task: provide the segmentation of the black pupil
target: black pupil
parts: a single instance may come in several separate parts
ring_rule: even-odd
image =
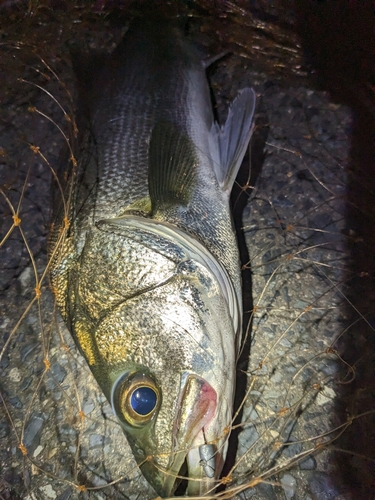
[[[147,415],[154,410],[157,401],[157,397],[155,391],[149,387],[145,386],[137,388],[132,394],[131,397],[131,406],[134,411],[140,415],[144,416]]]

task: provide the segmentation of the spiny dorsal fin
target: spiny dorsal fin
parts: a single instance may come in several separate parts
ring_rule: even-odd
[[[229,195],[231,191],[236,177],[244,156],[253,131],[253,118],[256,98],[254,90],[250,88],[245,88],[239,92],[230,107],[225,124],[221,127],[216,123],[213,124],[211,131],[215,138],[214,143],[216,148],[218,147],[219,157],[217,157],[217,152],[213,150],[212,155],[214,161],[214,167],[216,176],[220,186]]]
[[[197,181],[197,172],[198,160],[196,156],[194,146],[190,139],[184,134],[179,131],[175,125],[169,122],[163,121],[156,124],[152,132],[149,148],[149,168],[148,173],[149,191],[153,212],[172,205],[182,205],[186,206],[191,198],[192,192]]]

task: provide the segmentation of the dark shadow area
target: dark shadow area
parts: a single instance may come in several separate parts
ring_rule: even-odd
[[[246,155],[244,159],[231,194],[231,202],[242,267],[243,305],[243,326],[242,330],[243,348],[237,364],[236,388],[234,404],[234,412],[238,409],[245,396],[248,379],[247,372],[251,348],[251,334],[253,303],[253,299],[251,275],[251,269],[249,265],[249,255],[245,239],[242,220],[243,212],[248,203],[249,192],[256,183],[257,179],[260,174],[265,157],[265,145],[268,134],[267,117],[262,113],[256,117],[255,126],[249,149],[250,153]],[[227,457],[221,476],[226,476],[235,463],[238,445],[238,437],[243,427],[238,427],[230,433]],[[242,410],[233,423],[235,425],[241,422],[242,416]],[[224,488],[220,487],[219,491]]]
[[[355,380],[348,384],[351,373],[339,386],[340,396],[337,403],[337,416],[333,421],[342,423],[353,420],[351,424],[333,446],[348,452],[335,451],[331,456],[334,463],[334,482],[346,498],[374,498],[375,485],[374,477],[375,422],[373,411],[375,406],[375,281],[375,189],[374,160],[375,156],[374,70],[373,41],[374,15],[372,2],[357,2],[303,1],[295,3],[297,27],[305,53],[315,75],[318,88],[329,92],[332,100],[350,107],[353,115],[346,201],[346,226],[349,258],[345,294],[346,298],[343,318],[345,326],[349,328],[336,347],[345,361],[355,368]]]

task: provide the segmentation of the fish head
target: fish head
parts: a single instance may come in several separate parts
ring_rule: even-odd
[[[183,478],[188,479],[188,494],[204,494],[207,490],[216,486],[226,452],[226,428],[230,423],[231,416],[230,405],[220,397],[210,383],[200,375],[190,372],[176,373],[176,370],[160,378],[150,372],[146,373],[139,367],[138,371],[124,373],[117,379],[113,389],[111,402],[114,411],[121,423],[132,449],[135,458],[147,480],[161,496],[171,496]],[[209,452],[208,457],[203,451],[208,448]],[[221,412],[217,404],[222,403]]]
[[[221,332],[223,336],[228,333],[222,326],[225,322],[219,320],[225,305],[219,296],[215,309],[213,297],[202,298],[196,273],[193,278],[177,276],[169,282],[124,303],[107,317],[96,332],[96,344],[102,357],[107,359],[108,380],[112,382],[110,400],[115,413],[121,423],[131,445],[135,457],[145,476],[161,496],[171,494],[180,480],[179,476],[187,476],[189,480],[188,490],[190,494],[203,492],[214,486],[222,467],[226,451],[227,430],[231,423],[234,383],[234,348],[220,342],[210,343]],[[210,443],[215,447],[213,473],[208,477],[201,462],[200,447]],[[107,342],[110,331],[116,339],[114,343]],[[229,332],[232,325],[227,321]]]
[[[135,230],[105,223],[86,243],[81,259],[74,292],[70,295],[75,304],[73,331],[94,375],[109,401],[127,437],[136,460],[147,480],[161,496],[172,495],[183,476],[188,479],[188,494],[202,494],[216,486],[226,456],[228,432],[231,423],[235,381],[235,328],[226,297],[212,270],[177,242],[163,236],[139,229]]]

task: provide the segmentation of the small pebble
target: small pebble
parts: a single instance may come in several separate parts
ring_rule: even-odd
[[[322,405],[332,402],[332,400],[334,400],[336,396],[336,394],[334,390],[328,387],[324,387],[324,389],[318,394],[316,399],[317,403],[317,404]]]
[[[50,369],[55,381],[60,384],[63,382],[67,375],[67,372],[63,366],[62,367],[59,363],[55,363],[53,364],[52,364]]]
[[[48,455],[48,459],[50,459],[54,456],[55,456],[58,450],[58,448],[54,448],[50,450],[49,449]]]
[[[279,342],[279,346],[280,345],[284,347],[288,347],[288,348],[292,346],[291,342],[288,339],[284,338]]]
[[[28,285],[30,280],[31,280],[33,273],[31,267],[26,267],[19,276],[19,281],[20,281],[22,286],[25,287]]]
[[[28,377],[24,378],[20,386],[20,390],[21,392],[26,391],[31,384],[32,383],[32,379],[31,377]]]
[[[105,436],[97,434],[92,434],[89,439],[89,444],[90,448],[98,448],[103,447],[105,439]]]
[[[302,470],[312,470],[316,469],[317,465],[316,461],[314,457],[310,456],[300,462],[299,463],[299,468]]]
[[[246,421],[255,421],[259,419],[259,415],[258,414],[254,408],[254,406],[250,406],[250,407],[245,409],[244,411],[244,415],[243,420]]]
[[[43,448],[40,444],[35,450],[33,454],[34,459],[35,458],[43,451]]]
[[[265,400],[272,399],[276,399],[280,398],[280,395],[286,392],[285,391],[284,387],[281,391],[279,388],[276,389],[272,389],[265,392],[264,396],[263,396]]]
[[[301,443],[293,443],[291,444],[287,444],[284,449],[283,451],[283,455],[289,458],[291,458],[297,455],[302,451],[302,447]]]
[[[281,479],[281,485],[284,491],[285,495],[285,496],[288,500],[293,498],[294,494],[295,495],[297,483],[295,478],[292,475],[288,474],[284,474]]]
[[[33,415],[26,426],[24,436],[24,444],[30,453],[31,453],[36,449],[39,444],[39,442],[42,432],[43,427],[45,423],[44,419],[39,415]]]
[[[44,498],[56,499],[56,493],[53,489],[51,485],[45,485],[47,486],[40,487],[40,491],[46,496]]]
[[[37,343],[31,343],[21,348],[20,355],[21,361],[23,364],[28,357],[28,356],[33,353],[34,350],[41,346]]]
[[[61,398],[63,393],[61,392],[63,391],[53,391],[51,395],[52,395],[52,396],[55,401],[59,401]]]
[[[9,372],[8,378],[13,382],[20,382],[22,377],[19,369],[15,367],[16,368],[12,368]]]
[[[51,367],[51,372],[53,376],[57,383],[62,384],[60,383],[64,382],[65,378],[67,375],[65,368],[58,363],[53,363],[53,365]]]
[[[107,485],[107,481],[104,479],[98,476],[94,476],[92,480],[93,485],[97,487],[98,486],[105,486]]]
[[[0,422],[0,438],[4,438],[8,435],[9,431],[9,427],[8,423],[3,421],[4,422]]]
[[[240,456],[244,454],[248,450],[251,445],[259,439],[259,435],[255,427],[254,426],[250,426],[246,428],[240,433],[240,438],[239,443],[238,452]]]
[[[9,365],[9,356],[7,355],[3,355],[2,359],[0,361],[0,370],[2,370],[8,367]]]
[[[79,432],[76,429],[69,424],[65,424],[65,423],[61,425],[60,430],[61,434],[68,435],[75,435]]]
[[[18,397],[19,396],[16,396],[9,398],[9,402],[13,405],[12,406],[18,409],[20,409],[24,406],[23,405],[21,401]]]
[[[279,372],[275,372],[270,378],[271,382],[276,385],[283,381],[283,373]]]
[[[83,401],[82,407],[82,411],[83,411],[85,415],[89,415],[93,410],[95,408],[95,404],[92,399],[87,399]]]
[[[69,500],[72,494],[72,489],[69,487],[57,497],[58,499],[59,500]]]
[[[10,319],[8,318],[4,318],[0,326],[0,328],[4,329],[9,325],[10,321]]]

